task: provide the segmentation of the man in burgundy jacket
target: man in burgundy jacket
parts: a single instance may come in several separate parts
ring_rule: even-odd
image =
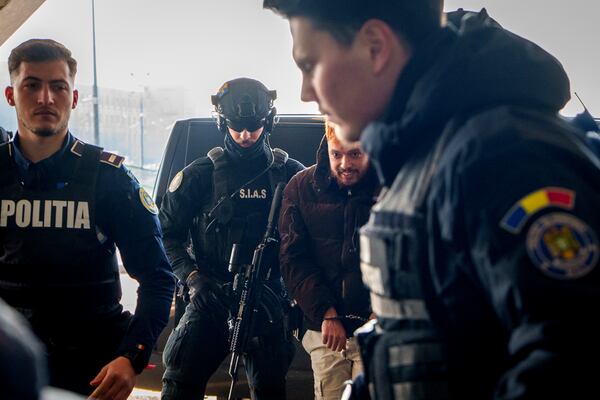
[[[326,134],[317,153],[317,164],[296,174],[290,181],[285,189],[279,227],[281,236],[280,259],[281,271],[287,288],[304,313],[307,330],[302,340],[304,348],[310,354],[315,382],[315,399],[320,400],[339,399],[343,391],[343,382],[352,378],[363,370],[355,339],[351,337],[354,330],[367,321],[371,314],[368,290],[363,286],[359,264],[359,237],[358,230],[367,220],[370,209],[374,202],[378,185],[377,177],[368,160],[357,143],[346,145],[337,140],[331,126],[327,126]]]

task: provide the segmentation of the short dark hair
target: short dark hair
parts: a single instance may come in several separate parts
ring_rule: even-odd
[[[60,43],[50,39],[31,39],[22,43],[11,51],[8,60],[8,68],[11,78],[13,73],[19,69],[22,62],[39,62],[59,60],[63,60],[68,64],[70,77],[73,79],[77,71],[77,61],[73,58],[70,50]]]
[[[430,34],[440,29],[442,22],[443,0],[264,0],[263,7],[272,10],[288,19],[292,17],[306,17],[313,23],[316,28],[327,31],[341,44],[348,45],[352,43],[357,32],[368,19],[380,19],[390,26],[396,34],[406,41],[411,47],[417,47]]]

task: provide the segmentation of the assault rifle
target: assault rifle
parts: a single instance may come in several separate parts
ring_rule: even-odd
[[[233,287],[233,292],[236,298],[239,298],[239,304],[230,321],[230,350],[232,355],[228,373],[232,380],[227,400],[231,400],[237,377],[240,358],[247,350],[248,341],[254,336],[254,326],[257,318],[265,283],[272,272],[269,264],[273,259],[269,255],[277,254],[278,237],[275,232],[278,221],[284,183],[278,183],[275,189],[268,218],[266,231],[263,238],[254,251],[251,264],[242,266],[238,264],[239,254],[239,244],[233,244],[229,265],[229,271],[234,274]]]

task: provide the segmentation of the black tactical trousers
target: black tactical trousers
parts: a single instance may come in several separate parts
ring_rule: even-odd
[[[117,353],[128,327],[131,317],[129,311],[109,317],[79,320],[77,315],[73,315],[69,321],[49,320],[41,321],[31,320],[34,331],[46,346],[51,386],[86,395],[92,394],[94,388],[89,383],[100,371],[104,366],[117,357]]]
[[[229,353],[228,333],[226,315],[219,315],[213,310],[197,309],[191,304],[186,307],[182,318],[169,337],[163,355],[163,359],[166,369],[163,379],[162,400],[200,400],[204,398],[207,382]],[[282,400],[286,398],[285,389],[286,375],[295,351],[293,343],[284,334],[282,324],[275,325],[261,336],[253,340],[249,347],[248,355],[243,358],[250,389],[251,399],[256,400]]]

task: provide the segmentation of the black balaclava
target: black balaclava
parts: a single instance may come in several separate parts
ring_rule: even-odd
[[[212,102],[219,116],[219,129],[225,134],[224,143],[225,148],[231,158],[235,161],[248,161],[263,158],[270,159],[271,151],[268,140],[269,131],[272,125],[271,121],[275,113],[273,102],[276,97],[276,91],[270,91],[259,81],[247,78],[239,78],[224,83],[216,95],[212,96]],[[248,130],[255,130],[264,125],[265,129],[255,144],[248,148],[244,148],[236,143],[228,132],[228,125],[238,132],[248,127]]]

